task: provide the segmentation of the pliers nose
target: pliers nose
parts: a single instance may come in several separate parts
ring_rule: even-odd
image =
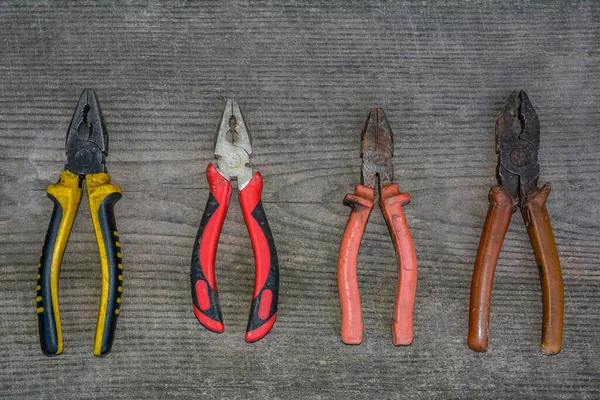
[[[362,160],[361,177],[362,184],[369,187],[373,187],[377,186],[377,179],[379,179],[379,186],[383,187],[392,183],[393,177],[393,165],[392,160],[394,147],[392,130],[388,122],[383,109],[379,108],[373,108],[370,112],[361,134],[361,156]]]
[[[251,139],[244,120],[236,100],[229,99],[226,104],[216,136],[214,154],[217,159],[217,169],[228,181],[237,180],[238,190],[243,190],[250,180],[252,176],[252,170],[249,164],[252,152]]]
[[[105,158],[108,154],[108,135],[99,102],[93,89],[84,89],[81,94],[66,135],[65,146],[67,157],[67,164],[64,168],[79,174],[106,172],[105,163]]]

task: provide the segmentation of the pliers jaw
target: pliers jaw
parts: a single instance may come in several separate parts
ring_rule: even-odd
[[[538,189],[537,185],[540,172],[538,161],[538,153],[540,137],[540,126],[538,117],[525,91],[514,91],[509,97],[497,122],[496,127],[498,162],[498,168],[497,172],[499,184],[504,186],[510,193],[515,204],[522,205],[523,199]]]
[[[375,188],[379,177],[380,188],[391,184],[393,180],[393,168],[392,159],[394,146],[393,141],[393,133],[382,108],[372,108],[363,128],[361,136],[361,156],[362,160],[361,179],[361,183],[365,186]]]
[[[108,154],[108,136],[99,102],[93,89],[83,89],[81,95],[67,132],[65,146],[67,157],[67,162],[65,169],[79,175],[91,174],[95,173],[106,172],[105,162],[105,158]]]
[[[224,110],[219,128],[216,135],[214,155],[218,159],[216,167],[218,172],[229,181],[233,180],[237,180],[239,191],[246,187],[253,175],[253,171],[249,165],[250,157],[252,153],[251,138],[249,134],[244,120],[236,100],[228,99]]]

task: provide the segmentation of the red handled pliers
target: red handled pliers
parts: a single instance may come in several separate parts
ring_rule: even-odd
[[[413,312],[417,281],[417,263],[413,241],[402,209],[410,200],[409,193],[401,193],[397,184],[393,183],[393,168],[392,159],[394,146],[392,132],[382,109],[374,107],[371,111],[362,131],[361,152],[362,162],[361,177],[362,183],[356,186],[355,193],[346,195],[343,203],[352,209],[343,235],[338,258],[338,285],[341,309],[341,338],[345,344],[360,344],[362,340],[363,325],[356,271],[360,243],[370,214],[374,204],[375,187],[380,187],[379,202],[397,253],[399,277],[392,329],[392,340],[394,345],[411,345],[413,338]]]
[[[249,342],[257,341],[267,334],[275,323],[278,301],[279,279],[278,259],[274,242],[261,201],[263,182],[262,176],[258,171],[253,174],[249,164],[249,157],[252,152],[251,140],[237,102],[228,99],[217,134],[214,155],[218,159],[216,166],[210,163],[206,173],[210,188],[210,192],[194,245],[191,263],[191,287],[194,313],[201,324],[208,329],[215,332],[222,332],[224,328],[215,279],[215,257],[220,234],[230,201],[232,190],[231,180],[237,180],[240,204],[251,240],[254,253],[256,273],[253,297],[245,340]]]

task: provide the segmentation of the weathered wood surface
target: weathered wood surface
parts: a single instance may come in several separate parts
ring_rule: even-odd
[[[251,3],[108,4],[0,1],[0,338],[0,396],[37,398],[104,397],[148,398],[183,397],[267,398],[502,397],[599,398],[600,379],[600,246],[600,116],[600,6],[592,0],[564,2],[450,1],[440,7],[428,2],[320,2],[256,5]],[[36,264],[53,204],[45,196],[45,187],[56,180],[64,163],[63,138],[81,89],[94,86],[101,101],[111,138],[108,169],[125,194],[115,209],[126,261],[124,302],[112,355],[101,360],[91,356],[100,282],[98,256],[86,200],[82,204],[63,263],[60,299],[65,342],[64,355],[48,360],[39,350],[34,295]],[[566,314],[563,352],[554,358],[540,355],[541,293],[534,257],[520,216],[514,216],[497,269],[491,316],[490,351],[478,355],[466,347],[470,279],[487,207],[487,192],[495,181],[494,124],[503,102],[513,89],[527,89],[541,120],[541,180],[554,184],[548,205],[564,272]],[[265,176],[264,203],[277,246],[281,267],[281,296],[278,322],[267,338],[250,346],[243,341],[253,283],[253,257],[238,203],[234,200],[226,220],[217,257],[217,276],[227,331],[220,335],[208,332],[196,322],[190,306],[189,267],[192,245],[208,193],[204,170],[212,158],[212,141],[226,97],[237,97],[254,138],[253,165]],[[384,107],[395,134],[395,179],[414,199],[405,209],[418,254],[419,272],[414,345],[398,349],[391,345],[390,324],[395,294],[396,260],[380,211],[373,212],[362,245],[359,270],[365,328],[363,345],[351,347],[340,344],[336,268],[338,245],[349,211],[340,202],[359,180],[359,135],[371,106]]]

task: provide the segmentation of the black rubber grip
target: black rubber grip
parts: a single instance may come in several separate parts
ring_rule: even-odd
[[[106,299],[106,310],[100,355],[105,355],[109,353],[112,347],[116,326],[121,304],[123,272],[122,255],[114,212],[114,204],[122,197],[121,193],[112,193],[103,200],[98,209],[98,219],[106,253],[108,284],[108,295]]]
[[[51,194],[46,195],[54,202],[54,206],[46,236],[44,242],[39,264],[36,295],[37,310],[41,348],[44,354],[48,356],[53,356],[58,354],[59,346],[57,330],[60,322],[55,315],[52,297],[51,272],[52,268],[52,260],[63,212],[60,204]]]
[[[257,296],[252,301],[249,322],[248,320],[247,332],[253,331],[263,325],[269,319],[276,314],[278,305],[279,279],[279,267],[278,258],[274,241],[261,200],[256,205],[251,214],[260,227],[264,236],[264,238],[268,246],[270,257],[270,262],[268,276],[262,288]],[[260,307],[264,292],[269,290],[271,294],[270,305],[266,316],[259,316]]]
[[[206,174],[210,189],[209,195],[196,237],[192,256],[190,273],[193,308],[194,313],[199,322],[206,328],[215,332],[222,332],[224,328],[217,290],[215,272],[215,259],[219,238],[225,217],[227,212],[232,191],[231,183],[217,171],[213,164],[208,164]]]
[[[206,283],[205,288],[209,306],[208,308],[201,308],[199,301],[199,294],[196,290],[196,285],[198,281],[202,281],[207,282],[207,278],[203,272],[200,259],[200,244],[203,238],[206,227],[209,221],[219,207],[219,203],[211,192],[209,195],[202,217],[194,244],[191,263],[191,268],[190,272],[192,296],[193,303],[197,310],[201,312],[209,318],[215,321],[222,323],[222,314],[217,291],[213,290],[210,284]]]

